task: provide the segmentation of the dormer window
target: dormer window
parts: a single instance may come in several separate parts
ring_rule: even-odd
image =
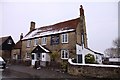
[[[12,44],[12,40],[8,40],[8,44]]]

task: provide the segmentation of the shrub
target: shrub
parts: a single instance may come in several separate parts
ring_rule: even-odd
[[[51,60],[54,61],[57,59],[58,59],[58,53],[55,51],[52,53],[51,53],[50,57],[51,55]]]
[[[68,65],[66,61],[62,61],[61,64],[61,69],[65,72],[67,72],[67,69]]]
[[[85,63],[91,63],[89,64],[95,63],[95,59],[94,55],[93,55],[89,53],[86,55],[85,56]]]

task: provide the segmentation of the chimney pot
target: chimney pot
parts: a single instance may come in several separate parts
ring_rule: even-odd
[[[82,5],[80,5],[80,16],[84,16],[84,10]]]
[[[21,33],[20,37],[20,41],[23,37],[23,33]]]
[[[31,21],[30,26],[30,31],[33,31],[35,28],[35,22]]]

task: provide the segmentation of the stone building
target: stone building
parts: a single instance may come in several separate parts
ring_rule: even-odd
[[[40,27],[41,28],[35,28],[35,22],[31,22],[30,30],[22,39],[22,43],[21,58],[24,60],[31,60],[33,65],[36,63],[34,62],[38,60],[40,61],[40,65],[45,66],[46,64],[46,62],[50,62],[51,60],[55,60],[57,62],[67,61],[69,59],[67,58],[76,57],[76,44],[78,44],[86,48],[88,47],[87,44],[87,37],[85,21],[84,10],[81,4],[80,9],[80,17],[73,19],[57,23],[52,25]]]
[[[11,36],[7,36],[5,37],[1,37],[0,40],[0,56],[6,60],[6,61],[11,59],[11,51],[13,47],[15,44]]]
[[[20,59],[21,59],[21,52],[22,44],[22,40],[21,40],[23,37],[23,33],[21,33],[20,38],[20,39],[15,45],[12,50],[11,55],[11,59],[15,60]]]

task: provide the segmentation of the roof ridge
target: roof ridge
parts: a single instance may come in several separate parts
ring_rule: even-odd
[[[52,26],[59,24],[65,23],[71,21],[73,21],[79,19],[79,17],[77,18],[71,19],[59,22],[57,22],[57,23],[46,26],[42,26],[37,28],[34,29],[37,29],[44,28]]]

